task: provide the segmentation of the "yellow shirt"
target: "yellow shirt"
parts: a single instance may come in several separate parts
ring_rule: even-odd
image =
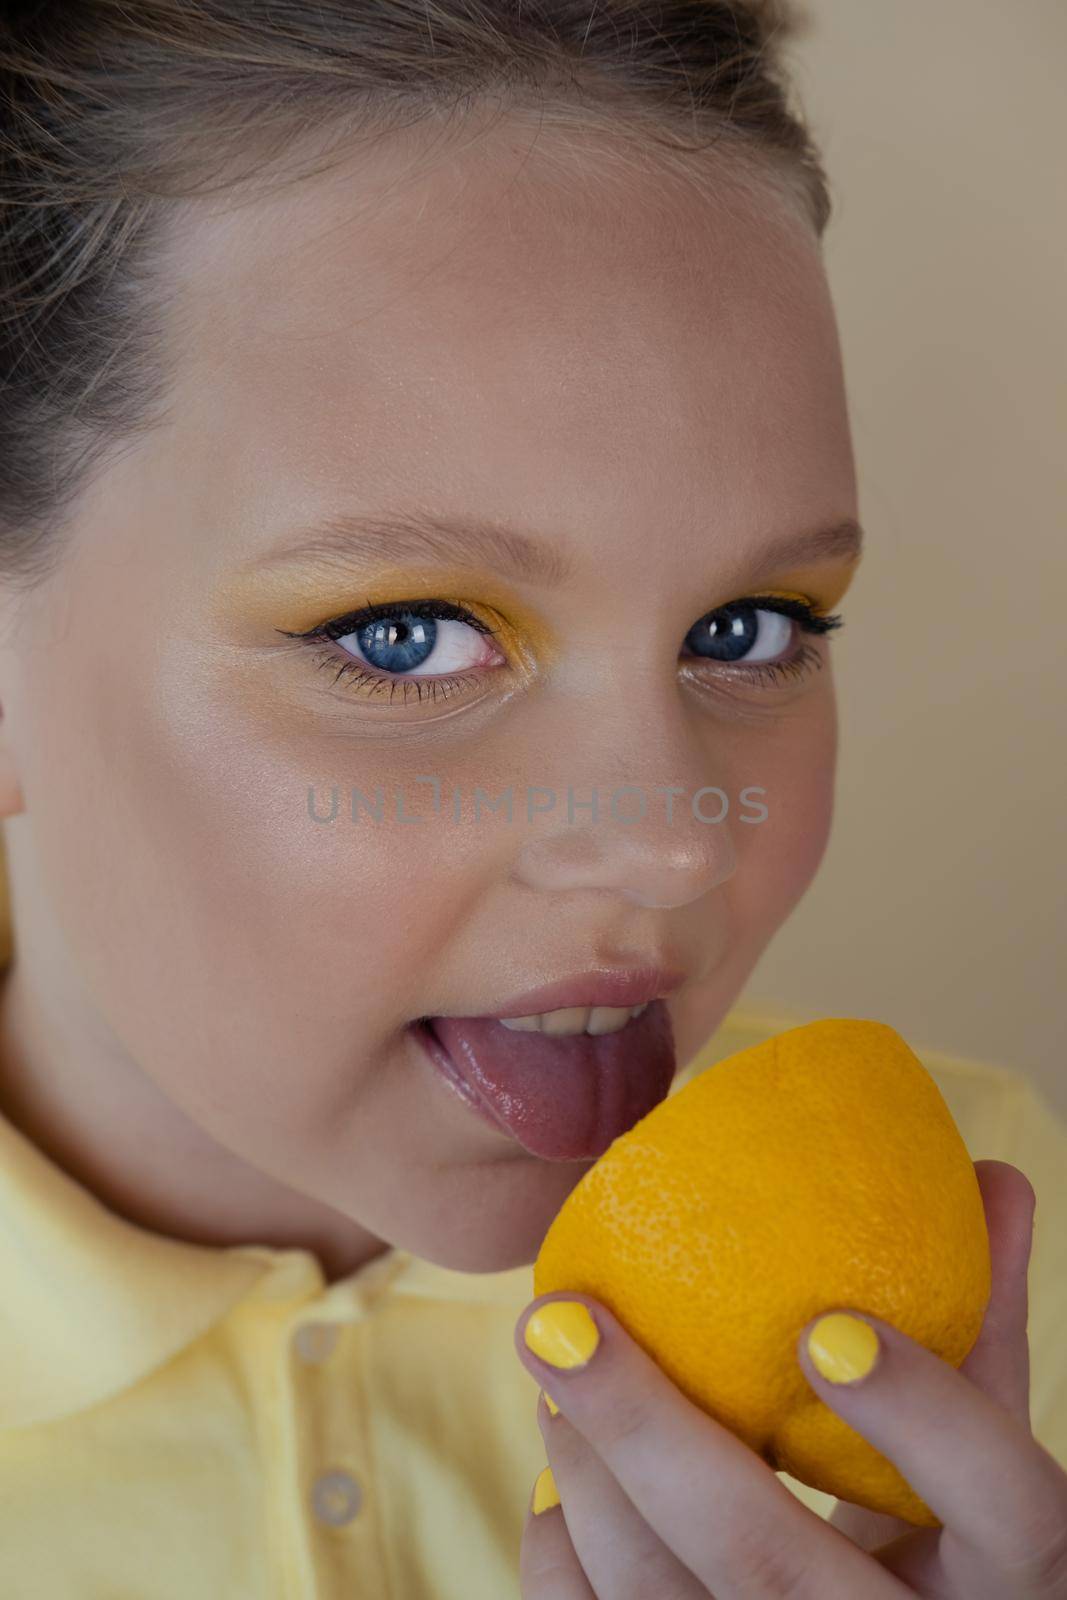
[[[513,1324],[533,1295],[530,1265],[492,1274],[456,1273],[394,1248],[330,1287],[310,1251],[259,1246],[205,1247],[158,1236],[115,1215],[0,1117],[0,1592],[17,1600],[367,1600],[519,1600],[518,1552],[530,1491],[546,1457],[535,1414],[538,1387],[513,1353]],[[1067,1466],[1067,1381],[1063,1329],[1067,1313],[1067,1130],[1024,1080],[1004,1070],[923,1053],[973,1156],[1009,1159],[1027,1173],[1039,1197],[1031,1274],[1032,1413],[1038,1439]],[[705,1066],[794,1022],[735,1012],[672,1084],[672,1094]],[[780,1474],[787,1487],[820,1516],[829,1516],[836,1500]]]

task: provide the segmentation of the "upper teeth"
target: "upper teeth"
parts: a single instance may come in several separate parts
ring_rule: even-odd
[[[606,1006],[565,1008],[527,1016],[499,1019],[503,1026],[516,1031],[540,1031],[547,1034],[562,1035],[585,1032],[595,1035],[619,1031],[633,1017],[639,1016],[646,1008],[649,1002],[633,1007],[612,1007]]]

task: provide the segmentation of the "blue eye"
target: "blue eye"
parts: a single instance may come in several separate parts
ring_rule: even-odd
[[[484,677],[484,670],[506,666],[507,659],[492,641],[497,631],[464,605],[436,599],[369,604],[301,634],[278,629],[283,635],[319,645],[323,640],[342,649],[342,656],[332,649],[319,653],[318,665],[336,669],[335,684],[344,676],[358,693],[366,695],[399,694],[406,700],[409,689],[420,699],[446,698]]]
[[[787,647],[792,633],[792,621],[781,613],[747,605],[734,604],[720,609],[702,618],[687,634],[685,644],[694,654],[724,662],[771,660]]]
[[[367,620],[343,634],[334,634],[336,642],[355,657],[382,672],[413,675],[421,668],[435,674],[463,671],[487,663],[488,655],[484,639],[470,621],[438,616],[398,606],[392,613]]]
[[[362,610],[326,624],[317,633],[341,646],[350,659],[348,665],[364,664],[383,674],[413,678],[447,675],[504,662],[491,640],[496,631],[466,607],[437,599],[366,606]]]
[[[365,624],[353,633],[337,639],[345,648],[359,651],[370,664],[384,671],[405,672],[422,665],[436,648],[438,625],[433,619],[404,619],[399,617],[391,622],[377,621]]]
[[[683,646],[691,653],[706,660],[729,664],[752,666],[774,662],[789,645],[795,621],[808,633],[825,633],[840,625],[840,618],[820,616],[806,602],[778,597],[754,597],[732,602],[704,615],[687,633]]]

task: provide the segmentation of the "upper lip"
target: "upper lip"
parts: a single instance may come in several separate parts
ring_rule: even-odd
[[[507,999],[493,1012],[483,1014],[501,1018],[519,1017],[559,1009],[603,1006],[620,1008],[636,1006],[667,995],[685,981],[686,973],[676,969],[649,964],[621,969],[597,969],[551,982]]]

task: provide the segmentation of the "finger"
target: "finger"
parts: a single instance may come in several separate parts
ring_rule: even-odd
[[[903,1585],[799,1501],[755,1451],[688,1400],[606,1307],[585,1294],[539,1296],[521,1315],[515,1329],[516,1350],[523,1363],[601,1459],[645,1521],[678,1560],[720,1600],[759,1594],[789,1593],[794,1600],[855,1600],[901,1600]],[[532,1319],[555,1300],[583,1305],[598,1337],[587,1359],[579,1352],[577,1365],[553,1366],[527,1345],[525,1336]],[[568,1361],[565,1339],[556,1347],[559,1360]],[[533,1323],[534,1341],[544,1331],[543,1318]]]
[[[665,1545],[638,1511],[594,1449],[561,1413],[553,1417],[544,1401],[539,1401],[538,1418],[572,1545],[595,1593],[616,1600],[709,1600],[707,1589]]]
[[[947,1362],[874,1315],[839,1308],[876,1331],[879,1347],[873,1369],[852,1382],[833,1383],[820,1373],[807,1349],[807,1334],[819,1319],[807,1325],[797,1342],[798,1357],[811,1386],[825,1403],[892,1462],[952,1535],[997,1572],[1014,1573],[1059,1536],[1067,1518],[1067,1476],[1050,1455],[1034,1442],[1030,1430]]]
[[[533,1506],[540,1492],[550,1495],[556,1492],[551,1470],[547,1469],[535,1480],[520,1545],[519,1571],[522,1600],[597,1600],[597,1596],[584,1573],[572,1543],[560,1503],[535,1513]]]
[[[978,1339],[958,1370],[991,1398],[1029,1427],[1030,1362],[1027,1335],[1028,1307],[1027,1281],[1035,1197],[1032,1186],[1019,1169],[1002,1161],[986,1160],[974,1162],[984,1204],[991,1257],[992,1291]],[[864,1550],[874,1551],[912,1531],[910,1525],[901,1519],[877,1513],[840,1498],[830,1520]],[[895,1566],[899,1576],[907,1575]]]
[[[1030,1428],[1030,1361],[1027,1335],[1028,1313],[1028,1275],[1036,1195],[1022,1171],[1006,1162],[983,1159],[974,1163],[985,1209],[992,1270],[991,1295],[979,1337],[958,1370],[999,1405]]]

